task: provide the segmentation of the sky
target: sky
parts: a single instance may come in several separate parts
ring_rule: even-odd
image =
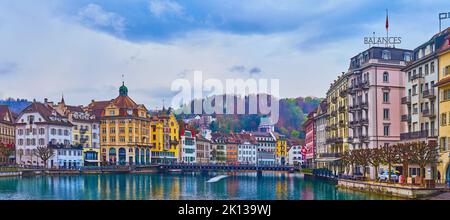
[[[205,78],[222,80],[239,78],[246,79],[280,79],[280,97],[292,97],[307,96],[324,97],[332,81],[342,72],[347,71],[350,58],[368,48],[363,42],[364,36],[385,35],[386,8],[390,12],[390,36],[402,36],[401,48],[413,49],[428,40],[439,30],[438,13],[450,11],[450,0],[380,0],[376,1],[362,0],[152,0],[79,0],[75,1],[59,0],[1,0],[0,9],[0,99],[10,97],[42,101],[45,97],[58,102],[63,93],[67,103],[75,105],[86,105],[92,100],[108,100],[116,98],[123,76],[131,97],[138,103],[144,104],[150,109],[160,108],[165,100],[169,100],[177,93],[170,90],[173,81],[182,78],[191,79],[195,70],[202,71]],[[450,20],[443,22],[444,27],[450,26]]]

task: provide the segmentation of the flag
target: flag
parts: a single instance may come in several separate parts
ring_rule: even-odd
[[[388,10],[386,10],[386,30],[390,29],[389,28],[389,21]]]

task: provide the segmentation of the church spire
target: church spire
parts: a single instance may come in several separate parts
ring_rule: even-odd
[[[122,85],[119,90],[119,95],[122,96],[128,96],[128,89],[125,85],[124,81],[123,77],[124,79],[124,75],[122,73]]]
[[[64,93],[62,93],[61,103],[64,104],[65,104],[64,95]]]

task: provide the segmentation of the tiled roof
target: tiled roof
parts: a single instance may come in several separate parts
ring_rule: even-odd
[[[46,121],[41,123],[44,123],[59,125],[66,126],[71,126],[73,125],[69,122],[68,122],[67,118],[61,115],[55,110],[51,107],[45,104],[38,102],[33,102],[31,105],[24,109],[21,113],[21,115],[25,113],[32,113],[36,112],[39,113],[44,119]],[[59,119],[64,119],[62,120],[57,120]],[[40,123],[41,122],[36,122],[36,123]],[[56,116],[56,118],[53,117]]]
[[[13,124],[14,122],[14,118],[8,106],[6,105],[0,105],[0,123],[9,124]],[[5,120],[6,119],[8,120]]]

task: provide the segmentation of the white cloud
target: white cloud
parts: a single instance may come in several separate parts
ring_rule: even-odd
[[[157,17],[162,17],[166,15],[171,15],[180,16],[184,13],[184,9],[181,5],[174,1],[170,0],[150,0],[149,3],[149,9],[152,14]]]
[[[90,26],[105,28],[112,28],[117,34],[122,34],[125,28],[125,19],[116,13],[110,12],[105,11],[101,6],[94,4],[89,4],[78,11],[78,16],[82,23],[86,24]]]

